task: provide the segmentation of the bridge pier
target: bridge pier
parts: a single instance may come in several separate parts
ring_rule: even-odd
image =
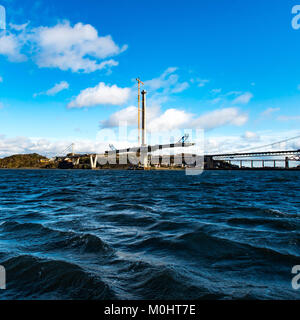
[[[91,169],[96,169],[98,157],[96,154],[93,160],[93,155],[90,155],[90,163]]]
[[[213,157],[209,156],[207,156],[206,158],[205,156],[205,160],[207,167],[207,169],[214,169],[214,164]]]
[[[79,165],[80,161],[80,158],[79,157],[73,161],[74,166],[75,165]]]
[[[285,168],[288,169],[289,167],[289,158],[287,157],[285,157]]]

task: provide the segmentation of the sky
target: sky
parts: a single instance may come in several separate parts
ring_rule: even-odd
[[[300,66],[299,62],[300,40],[297,12],[292,10],[300,1],[280,0],[171,0],[131,1],[113,0],[60,0],[44,1],[0,0],[6,11],[6,30],[0,30],[0,157],[18,153],[39,153],[45,155],[56,155],[74,141],[77,152],[101,152],[108,149],[108,141],[102,141],[103,132],[112,132],[110,141],[117,147],[137,144],[136,133],[129,142],[117,138],[118,127],[126,122],[129,130],[137,128],[137,85],[135,80],[138,76],[144,83],[143,89],[147,90],[147,126],[149,134],[167,134],[188,129],[204,129],[205,152],[230,152],[262,145],[300,135]],[[272,148],[300,148],[300,139],[296,140]]]

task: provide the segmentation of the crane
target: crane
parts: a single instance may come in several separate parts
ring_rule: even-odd
[[[177,143],[184,143],[188,140],[189,136],[189,134],[186,134],[181,138],[180,139]]]
[[[112,151],[116,151],[117,150],[114,146],[113,144],[109,144],[109,146]]]
[[[140,87],[141,83],[143,85],[145,84],[138,78],[136,78],[136,80],[138,83],[138,143],[140,146],[140,111],[141,113],[140,106]]]

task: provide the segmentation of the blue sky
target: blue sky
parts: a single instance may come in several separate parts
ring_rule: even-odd
[[[300,42],[300,31],[292,28],[291,21],[294,16],[291,11],[298,1],[278,0],[257,1],[253,0],[142,1],[66,0],[59,1],[4,0],[0,2],[6,9],[7,30],[0,32],[0,157],[13,153],[26,152],[54,153],[75,140],[80,152],[102,147],[94,143],[100,128],[107,127],[114,128],[119,120],[126,120],[131,127],[136,127],[136,86],[134,79],[139,76],[144,82],[148,94],[149,129],[154,132],[182,128],[204,128],[208,149],[221,151],[225,148],[232,148],[232,142],[238,148],[267,143],[298,134],[300,115],[300,66],[299,62]],[[300,141],[294,141],[292,147],[300,147]]]

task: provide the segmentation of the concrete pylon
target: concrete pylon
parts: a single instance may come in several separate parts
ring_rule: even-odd
[[[91,169],[96,169],[98,157],[96,154],[94,159],[93,160],[93,155],[90,155],[90,163]]]
[[[147,93],[144,89],[142,92],[142,146],[146,146],[147,141],[146,140],[146,95]]]
[[[288,169],[289,169],[289,158],[287,157],[285,157],[285,168]]]
[[[146,121],[146,95],[147,93],[144,89],[142,92],[142,139],[141,158],[141,163],[144,168],[147,167],[148,167],[148,157],[147,140]]]

